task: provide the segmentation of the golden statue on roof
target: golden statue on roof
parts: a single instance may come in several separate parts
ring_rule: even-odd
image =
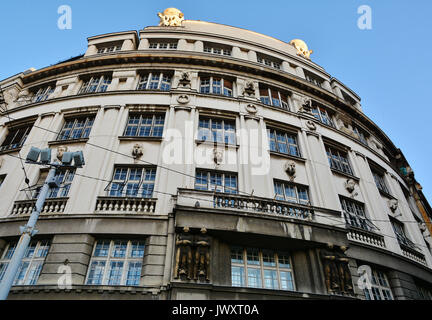
[[[158,16],[160,19],[159,26],[181,26],[184,19],[184,14],[179,10],[175,8],[168,8],[163,11],[163,13],[158,12]]]
[[[298,39],[291,40],[289,44],[293,45],[297,50],[297,55],[310,59],[310,56],[313,52],[313,50],[308,50],[308,47],[306,43],[302,40]]]

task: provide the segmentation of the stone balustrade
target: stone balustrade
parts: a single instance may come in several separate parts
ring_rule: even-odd
[[[352,241],[360,242],[365,244],[381,248],[386,248],[385,242],[383,236],[369,231],[363,230],[349,226],[349,231],[347,235],[348,239]]]
[[[129,214],[133,214],[154,213],[157,199],[151,198],[143,198],[109,197],[98,197],[96,204],[96,213],[108,213]]]
[[[42,207],[41,214],[61,214],[63,213],[68,200],[67,196],[66,197],[58,198],[46,199],[44,206]],[[36,200],[22,200],[18,201],[15,201],[11,214],[11,216],[26,215],[30,215],[35,207]]]

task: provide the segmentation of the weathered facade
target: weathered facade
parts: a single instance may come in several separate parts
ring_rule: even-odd
[[[141,30],[113,33],[88,38],[88,49],[84,55],[38,70],[30,70],[1,81],[3,100],[0,125],[0,279],[4,273],[19,235],[19,226],[25,224],[46,175],[46,168],[32,164],[21,164],[31,147],[56,149],[84,152],[86,163],[82,169],[58,170],[59,188],[51,191],[37,225],[38,230],[8,299],[418,299],[432,299],[431,210],[403,154],[362,111],[359,96],[311,60],[311,51],[302,40],[294,40],[288,43],[244,29],[200,21],[185,20],[181,11],[169,9],[159,14],[162,23]]]

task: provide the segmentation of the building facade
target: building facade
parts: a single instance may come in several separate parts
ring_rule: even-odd
[[[79,169],[65,167],[55,173],[60,187],[51,189],[37,224],[38,231],[27,251],[8,299],[414,299],[432,299],[431,210],[403,154],[362,111],[359,96],[312,61],[306,44],[299,39],[288,43],[244,29],[202,21],[184,20],[182,12],[171,8],[159,14],[161,24],[134,31],[113,33],[90,37],[85,54],[39,70],[30,70],[0,81],[2,98],[0,128],[0,278],[4,275],[20,234],[19,227],[26,223],[47,173],[47,167],[24,162],[31,147],[53,149],[53,159],[63,151],[84,151],[85,165]]]

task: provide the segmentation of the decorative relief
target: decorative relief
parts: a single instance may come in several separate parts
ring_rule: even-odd
[[[342,246],[339,248],[335,248],[333,244],[327,244],[327,248],[320,250],[320,255],[323,266],[326,286],[329,293],[336,294],[353,295],[353,291],[352,278],[351,273],[349,269],[349,259],[345,253],[347,247]]]
[[[214,148],[216,149],[213,149],[213,158],[214,162],[216,165],[220,165],[222,163],[223,159],[223,150]]]
[[[190,101],[190,96],[185,94],[182,94],[177,97],[177,102],[181,104],[188,104]]]
[[[390,209],[393,213],[397,210],[398,206],[398,200],[396,199],[391,199],[388,201],[388,205]]]
[[[184,21],[184,14],[179,10],[175,8],[168,8],[163,11],[163,13],[158,13],[158,17],[160,18],[159,26],[181,26],[183,21]]]
[[[191,87],[191,76],[189,72],[182,72],[180,76],[179,83],[179,87],[185,89],[190,89]]]
[[[255,97],[255,83],[252,81],[246,81],[246,83],[244,87],[243,94],[244,95],[248,97]]]
[[[316,125],[313,121],[309,120],[306,123],[306,125],[310,130],[315,131],[317,129]]]
[[[293,181],[295,179],[296,175],[296,163],[293,161],[287,161],[284,165],[284,169],[286,173],[287,173],[290,178],[290,181]]]
[[[135,144],[133,147],[132,151],[132,155],[134,159],[139,159],[143,154],[143,146],[139,144]]]
[[[68,150],[67,146],[58,146],[57,149],[57,154],[56,156],[59,161],[62,161],[63,154],[68,151]]]
[[[310,56],[313,52],[313,50],[309,50],[307,45],[303,40],[297,39],[291,40],[289,44],[294,46],[295,47],[297,51],[297,55],[298,55],[310,60]]]
[[[200,233],[196,235],[189,234],[189,227],[184,227],[183,232],[177,235],[176,246],[177,246],[174,273],[174,278],[183,280],[199,280],[210,281],[210,248],[211,242],[210,238],[207,234],[207,230],[205,228],[201,228]]]
[[[356,181],[352,179],[347,179],[345,183],[345,188],[348,192],[352,194],[352,197],[354,197],[358,195],[358,194],[356,191],[354,194],[356,183]]]
[[[302,112],[311,113],[312,105],[312,99],[306,96],[302,96],[300,99],[300,103],[301,105],[298,112]]]
[[[248,104],[245,108],[248,113],[251,114],[255,115],[256,114],[258,110],[256,106],[252,104]]]

